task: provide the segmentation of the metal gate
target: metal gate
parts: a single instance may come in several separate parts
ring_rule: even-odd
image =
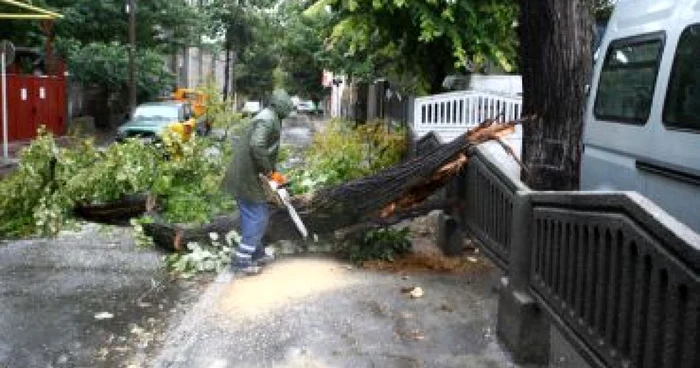
[[[7,76],[8,141],[28,140],[36,137],[37,129],[44,124],[47,130],[57,135],[65,134],[66,120],[65,85],[65,78],[54,76],[35,76],[11,74]],[[3,96],[0,90],[0,99]]]

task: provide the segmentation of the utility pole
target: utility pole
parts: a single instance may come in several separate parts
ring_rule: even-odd
[[[136,64],[135,60],[136,44],[136,0],[128,0],[127,9],[129,16],[128,34],[129,42],[129,63],[128,78],[129,116],[132,117],[137,104],[136,91]]]

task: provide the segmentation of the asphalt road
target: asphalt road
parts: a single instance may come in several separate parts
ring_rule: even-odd
[[[499,274],[494,267],[479,267],[473,272],[459,275],[441,274],[413,274],[408,276],[357,269],[337,260],[313,256],[285,258],[271,265],[259,276],[238,279],[226,284],[212,284],[199,301],[178,325],[169,332],[163,349],[153,363],[153,367],[164,368],[306,367],[313,368],[336,367],[470,367],[479,368],[514,367],[496,340],[494,329],[497,297],[494,290]],[[412,298],[401,289],[420,286],[425,294],[420,298]]]
[[[67,367],[121,367],[148,366],[148,362],[169,323],[175,323],[196,300],[201,290],[210,280],[212,276],[202,276],[195,281],[171,280],[163,268],[162,253],[155,249],[138,249],[132,240],[130,228],[109,227],[85,223],[76,232],[66,232],[54,239],[34,239],[0,242],[0,368]],[[290,120],[284,127],[283,141],[293,147],[305,146],[311,142],[312,130],[308,120],[301,116]]]
[[[79,232],[64,234],[55,239],[33,239],[0,244],[0,368],[61,367],[121,367],[137,356],[147,354],[157,343],[156,334],[164,328],[164,322],[177,316],[181,304],[194,302],[193,291],[198,289],[195,285],[179,282],[171,282],[163,270],[159,252],[153,249],[140,249],[135,246],[126,228],[104,227],[86,224]]]

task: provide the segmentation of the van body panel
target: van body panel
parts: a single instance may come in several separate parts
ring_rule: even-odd
[[[648,197],[681,221],[700,233],[700,175],[700,130],[680,130],[664,124],[664,108],[680,36],[689,25],[700,24],[700,0],[619,0],[616,6],[601,43],[600,54],[595,66],[585,116],[581,181],[581,190],[634,190]],[[614,63],[632,65],[624,56],[611,52],[620,49],[628,50],[627,43],[636,48],[647,39],[657,37],[661,40],[661,52],[652,93],[641,86],[631,85],[626,92],[637,92],[646,96],[652,96],[647,118],[632,122],[596,115],[596,106],[604,64],[609,61],[608,72],[615,74]],[[607,99],[601,94],[600,104],[607,106],[625,106],[625,96]]]

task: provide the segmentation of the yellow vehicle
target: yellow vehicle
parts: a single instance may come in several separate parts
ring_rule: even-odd
[[[206,114],[206,103],[207,97],[205,93],[201,91],[187,88],[178,88],[172,95],[172,99],[178,101],[185,101],[189,102],[192,107],[195,119]]]
[[[202,135],[207,135],[211,129],[211,123],[207,113],[206,104],[209,97],[203,91],[187,88],[178,88],[171,95],[171,100],[189,103],[192,108],[193,116],[197,123],[197,134]]]

